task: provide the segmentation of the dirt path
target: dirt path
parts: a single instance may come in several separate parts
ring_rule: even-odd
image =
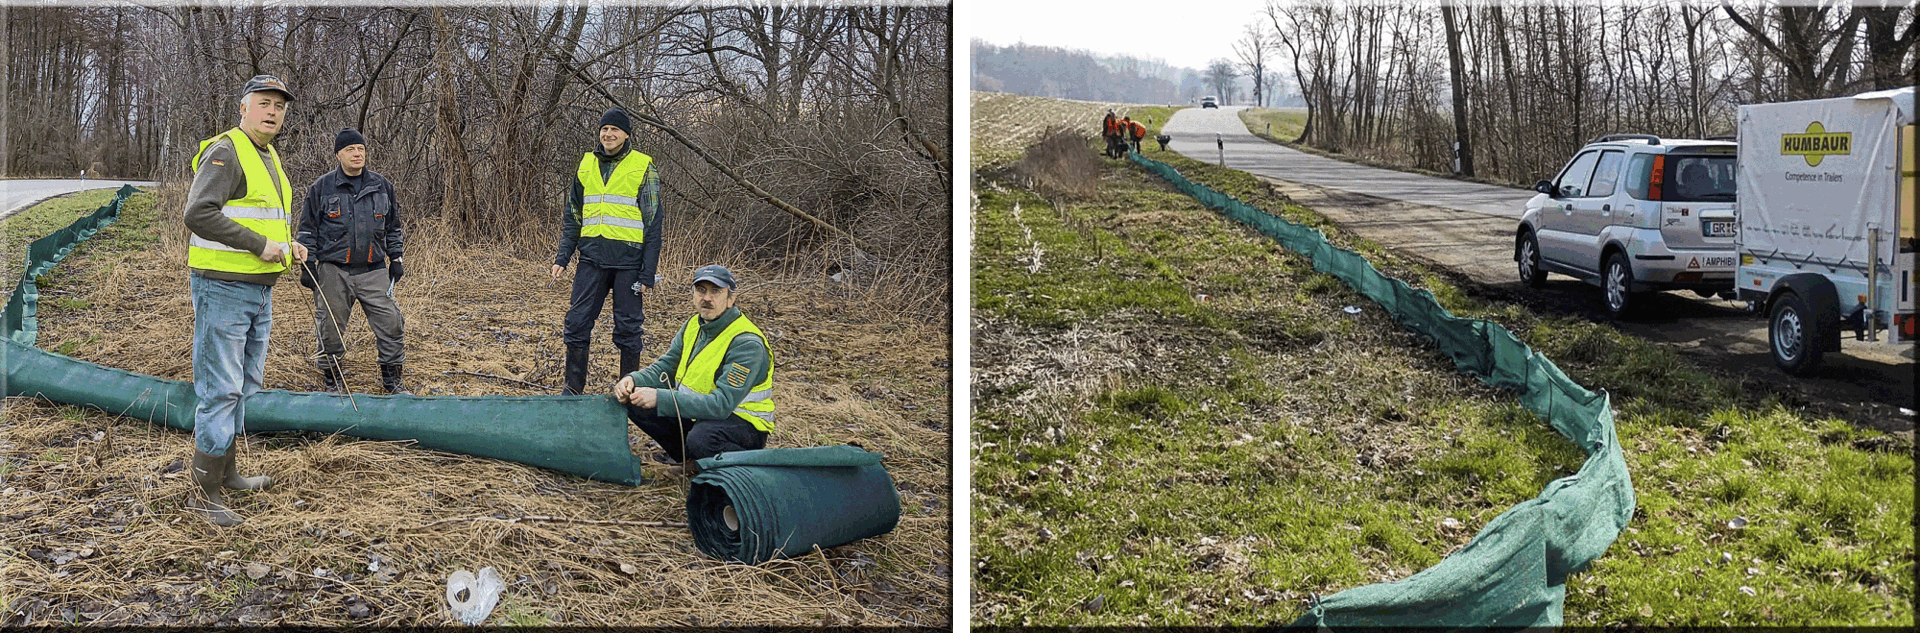
[[[1595,321],[1606,321],[1597,288],[1568,277],[1550,275],[1545,289],[1522,288],[1512,261],[1512,237],[1524,191],[1354,165],[1298,152],[1249,135],[1231,109],[1189,109],[1178,112],[1166,127],[1177,140],[1169,147],[1198,160],[1217,161],[1220,151],[1212,140],[1216,132],[1226,147],[1227,164],[1270,181],[1278,191],[1359,235],[1411,258],[1445,267],[1466,292],[1483,299],[1519,303],[1541,314],[1573,315]],[[1766,320],[1747,314],[1742,303],[1700,298],[1688,293],[1656,292],[1639,319],[1614,324],[1623,331],[1665,345],[1696,360],[1701,366],[1740,381],[1748,393],[1776,393],[1789,405],[1810,407],[1878,430],[1911,434],[1915,422],[1914,349],[1847,340],[1813,376],[1794,378],[1779,370],[1768,357]]]

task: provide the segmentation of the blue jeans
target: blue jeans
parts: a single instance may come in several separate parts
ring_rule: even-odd
[[[194,417],[194,437],[197,450],[214,456],[223,456],[243,429],[245,399],[261,389],[269,334],[272,326],[272,287],[258,284],[210,279],[189,273],[194,313],[194,336],[192,357],[195,393],[198,400]]]

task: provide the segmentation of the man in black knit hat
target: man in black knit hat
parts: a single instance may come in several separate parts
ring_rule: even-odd
[[[643,293],[654,285],[661,233],[659,181],[650,157],[629,147],[632,128],[628,115],[618,108],[606,111],[600,121],[597,147],[583,156],[576,171],[562,220],[558,253],[550,271],[557,282],[577,250],[581,262],[573,277],[571,303],[565,319],[564,338],[566,346],[563,395],[583,395],[592,329],[608,297],[612,294],[614,329],[611,340],[620,353],[618,377],[637,370],[642,347]]]
[[[393,185],[384,176],[367,169],[367,142],[359,132],[348,127],[337,134],[333,149],[339,167],[315,180],[307,194],[297,239],[314,255],[301,274],[302,285],[315,291],[317,337],[319,344],[317,363],[327,391],[337,393],[345,391],[341,357],[346,353],[342,335],[348,324],[354,302],[360,303],[376,338],[383,389],[392,394],[408,394],[402,383],[404,361],[403,318],[392,295],[392,288],[403,276],[403,232]]]

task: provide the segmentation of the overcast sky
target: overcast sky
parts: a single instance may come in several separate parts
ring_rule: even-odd
[[[1104,54],[1160,59],[1171,65],[1204,71],[1209,61],[1219,57],[1235,61],[1231,43],[1242,38],[1247,24],[1269,25],[1264,15],[1265,0],[1188,0],[1172,3],[1101,2],[1085,0],[960,0],[971,11],[971,19],[957,31],[965,37],[1003,46],[1019,43],[1086,50]]]

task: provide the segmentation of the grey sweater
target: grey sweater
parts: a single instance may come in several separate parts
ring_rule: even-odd
[[[263,236],[226,217],[220,210],[228,201],[246,197],[248,188],[244,171],[238,162],[236,149],[230,139],[223,136],[201,153],[199,168],[189,191],[183,215],[186,227],[197,236],[258,255],[263,251],[268,240]],[[276,284],[279,274],[247,274],[191,268],[191,273],[212,279],[246,282],[270,286]],[[275,191],[281,194],[277,168],[267,148],[252,145],[273,179]]]

